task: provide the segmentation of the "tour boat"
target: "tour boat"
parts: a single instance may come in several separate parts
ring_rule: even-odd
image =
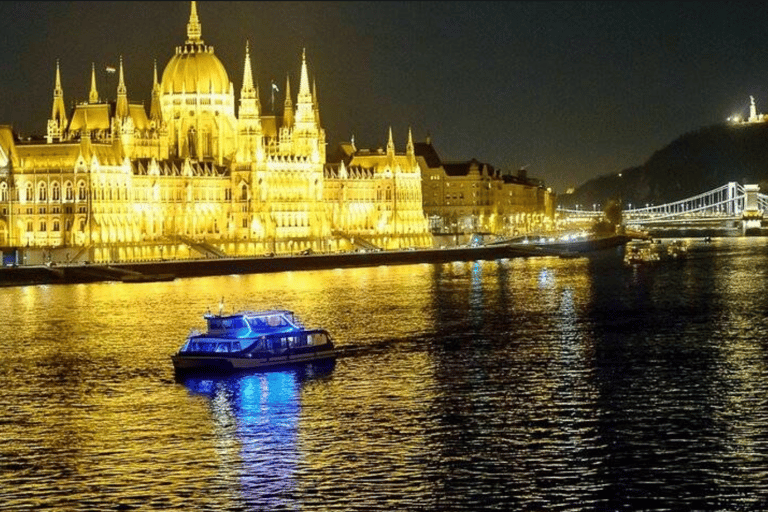
[[[207,312],[204,316],[207,323],[207,332],[192,331],[177,353],[171,356],[175,371],[181,373],[197,371],[224,372],[249,369],[265,369],[317,362],[335,360],[337,352],[330,334],[325,329],[307,329],[291,311],[279,309],[262,311],[242,311],[230,314],[223,314],[223,304],[218,315]]]

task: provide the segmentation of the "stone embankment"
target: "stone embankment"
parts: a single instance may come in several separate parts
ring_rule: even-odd
[[[166,281],[176,278],[341,268],[368,267],[373,266],[424,263],[440,263],[461,261],[492,260],[513,257],[546,256],[555,254],[559,251],[585,252],[623,245],[630,239],[625,236],[613,236],[581,242],[576,246],[566,247],[560,244],[545,252],[531,251],[529,247],[506,244],[472,247],[330,254],[317,254],[294,256],[198,259],[193,260],[47,266],[47,265],[7,267],[0,268],[0,286],[18,286],[42,284],[58,284],[109,281],[135,282]]]

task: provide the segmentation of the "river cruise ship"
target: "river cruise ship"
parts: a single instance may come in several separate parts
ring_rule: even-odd
[[[250,369],[267,369],[321,361],[331,361],[336,358],[337,352],[330,334],[325,329],[307,329],[297,318],[292,311],[278,309],[262,311],[242,311],[230,314],[222,314],[221,307],[219,314],[206,313],[204,317],[207,324],[207,332],[192,331],[177,353],[171,356],[176,374],[198,371],[217,373]]]

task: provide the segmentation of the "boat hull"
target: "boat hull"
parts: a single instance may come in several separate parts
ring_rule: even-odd
[[[301,365],[316,362],[334,361],[339,352],[335,348],[308,353],[277,355],[266,357],[249,357],[241,355],[203,354],[175,354],[171,356],[174,368],[177,373],[202,372],[224,373],[242,370],[267,369],[274,369],[288,366]]]

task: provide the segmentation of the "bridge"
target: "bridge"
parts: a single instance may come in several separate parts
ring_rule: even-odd
[[[761,227],[764,212],[768,209],[768,195],[760,193],[758,185],[742,185],[736,182],[730,182],[720,187],[685,199],[660,205],[647,205],[639,207],[632,207],[622,210],[623,224],[639,229],[662,228],[696,228],[734,226],[740,224],[744,232]],[[604,215],[602,211],[558,208],[557,212],[569,222],[583,222],[594,221]]]

